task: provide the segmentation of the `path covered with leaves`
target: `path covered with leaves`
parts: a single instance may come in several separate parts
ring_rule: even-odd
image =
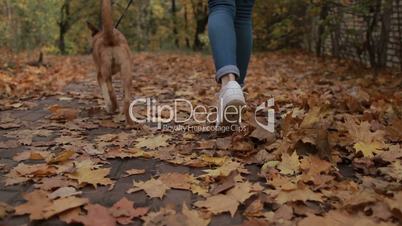
[[[377,76],[351,63],[328,59],[324,61],[298,53],[257,54],[253,57],[246,89],[248,106],[245,118],[245,131],[223,134],[212,132],[182,131],[161,131],[153,124],[138,124],[127,128],[121,115],[109,116],[104,110],[91,59],[87,56],[50,58],[50,67],[33,67],[22,64],[14,66],[6,65],[0,69],[0,168],[1,172],[0,211],[1,225],[60,225],[79,223],[90,226],[105,225],[285,225],[398,225],[402,220],[402,119],[402,76],[383,72]],[[188,99],[197,105],[214,105],[218,89],[213,80],[213,66],[209,56],[199,55],[142,53],[134,55],[133,90],[136,97],[154,97],[161,102],[168,102],[176,98]],[[256,126],[253,115],[256,107],[271,97],[275,97],[276,130],[273,135]],[[189,115],[189,110],[180,108],[180,115]],[[258,116],[259,121],[265,119],[263,110]],[[119,80],[114,84],[121,94]]]

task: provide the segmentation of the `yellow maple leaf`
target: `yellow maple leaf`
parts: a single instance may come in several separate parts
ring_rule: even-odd
[[[279,169],[281,174],[290,175],[292,175],[298,172],[300,167],[299,157],[296,152],[293,152],[292,156],[286,153],[283,153],[281,158],[281,162],[277,165],[277,169]]]
[[[106,177],[110,172],[111,169],[109,168],[93,169],[94,165],[93,164],[89,159],[78,164],[77,165],[77,169],[75,172],[68,175],[69,178],[77,180],[79,184],[88,183],[86,184],[91,184],[96,188],[98,184],[103,185],[109,185],[113,184],[113,182],[110,178],[106,178]]]
[[[384,146],[384,145],[378,142],[369,142],[371,143],[363,142],[358,142],[354,145],[354,148],[357,152],[361,151],[365,158],[366,157],[370,157],[368,158],[374,157],[374,153],[378,154],[379,153],[383,151],[381,150]]]
[[[205,170],[203,171],[208,173],[207,175],[212,177],[216,177],[223,176],[225,177],[229,175],[232,171],[237,170],[241,167],[241,164],[237,162],[231,161],[226,161],[222,166],[215,169],[209,170]]]
[[[149,180],[144,182],[142,181],[133,181],[134,188],[129,189],[126,193],[132,193],[144,190],[147,195],[152,198],[157,197],[161,199],[165,194],[166,190],[170,189],[169,188],[168,186],[163,183],[160,179],[155,179],[153,178]]]

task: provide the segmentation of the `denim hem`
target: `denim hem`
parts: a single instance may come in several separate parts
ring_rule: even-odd
[[[237,77],[235,78],[239,78],[240,72],[237,66],[235,65],[227,65],[219,69],[216,73],[216,80],[219,84],[221,82],[221,78],[226,75],[229,74],[233,74]]]

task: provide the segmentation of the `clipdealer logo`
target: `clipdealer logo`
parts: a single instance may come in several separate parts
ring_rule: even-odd
[[[177,128],[172,128],[172,130],[189,130],[183,124],[191,122],[193,124],[197,124],[197,126],[192,125],[191,127],[201,131],[208,130],[207,128],[203,128],[203,125],[208,124],[215,124],[217,120],[218,114],[217,115],[218,107],[216,106],[196,105],[194,106],[191,101],[184,99],[177,99],[171,100],[169,104],[165,103],[158,103],[155,98],[138,98],[131,102],[129,109],[129,113],[130,117],[134,122],[142,124],[145,123],[156,123],[159,130],[164,126],[173,123],[178,124]],[[273,108],[275,103],[274,98],[272,98],[256,107],[254,114],[255,120],[259,126],[265,130],[273,133],[275,128],[275,111]],[[266,124],[257,120],[257,114],[261,111],[266,111]],[[231,121],[226,117],[229,115],[233,115],[233,108],[229,113],[226,108],[219,117],[223,117],[226,121]],[[242,106],[237,110],[240,115],[238,123],[242,123],[242,119],[241,114],[246,106]],[[188,113],[187,117],[182,117],[183,108]],[[138,108],[143,109],[142,113],[138,112]],[[230,130],[235,127],[230,126],[231,129],[223,129],[226,130]]]

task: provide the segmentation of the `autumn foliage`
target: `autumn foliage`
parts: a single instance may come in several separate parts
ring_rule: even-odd
[[[102,109],[103,103],[97,87],[94,69],[88,56],[70,57],[49,57],[48,66],[35,67],[23,64],[13,69],[0,71],[0,116],[1,190],[15,192],[15,198],[7,198],[0,192],[0,217],[5,225],[12,225],[20,218],[27,222],[79,223],[85,225],[129,225],[134,222],[149,225],[220,225],[218,218],[222,217],[227,224],[266,225],[399,225],[402,219],[402,165],[401,77],[391,72],[383,72],[375,76],[368,70],[347,61],[316,58],[310,55],[297,52],[257,54],[252,61],[246,88],[248,107],[245,116],[245,131],[223,134],[182,131],[171,132],[158,130],[153,124],[137,124],[129,128],[121,115],[110,116]],[[208,56],[197,54],[135,53],[134,60],[134,96],[152,96],[161,101],[177,98],[185,98],[199,104],[213,105],[218,87],[214,86],[212,61]],[[253,119],[254,108],[271,97],[275,98],[276,132],[271,133],[259,128]],[[257,119],[265,118],[262,113]],[[184,110],[180,114],[190,114]],[[116,88],[121,91],[117,81]]]

